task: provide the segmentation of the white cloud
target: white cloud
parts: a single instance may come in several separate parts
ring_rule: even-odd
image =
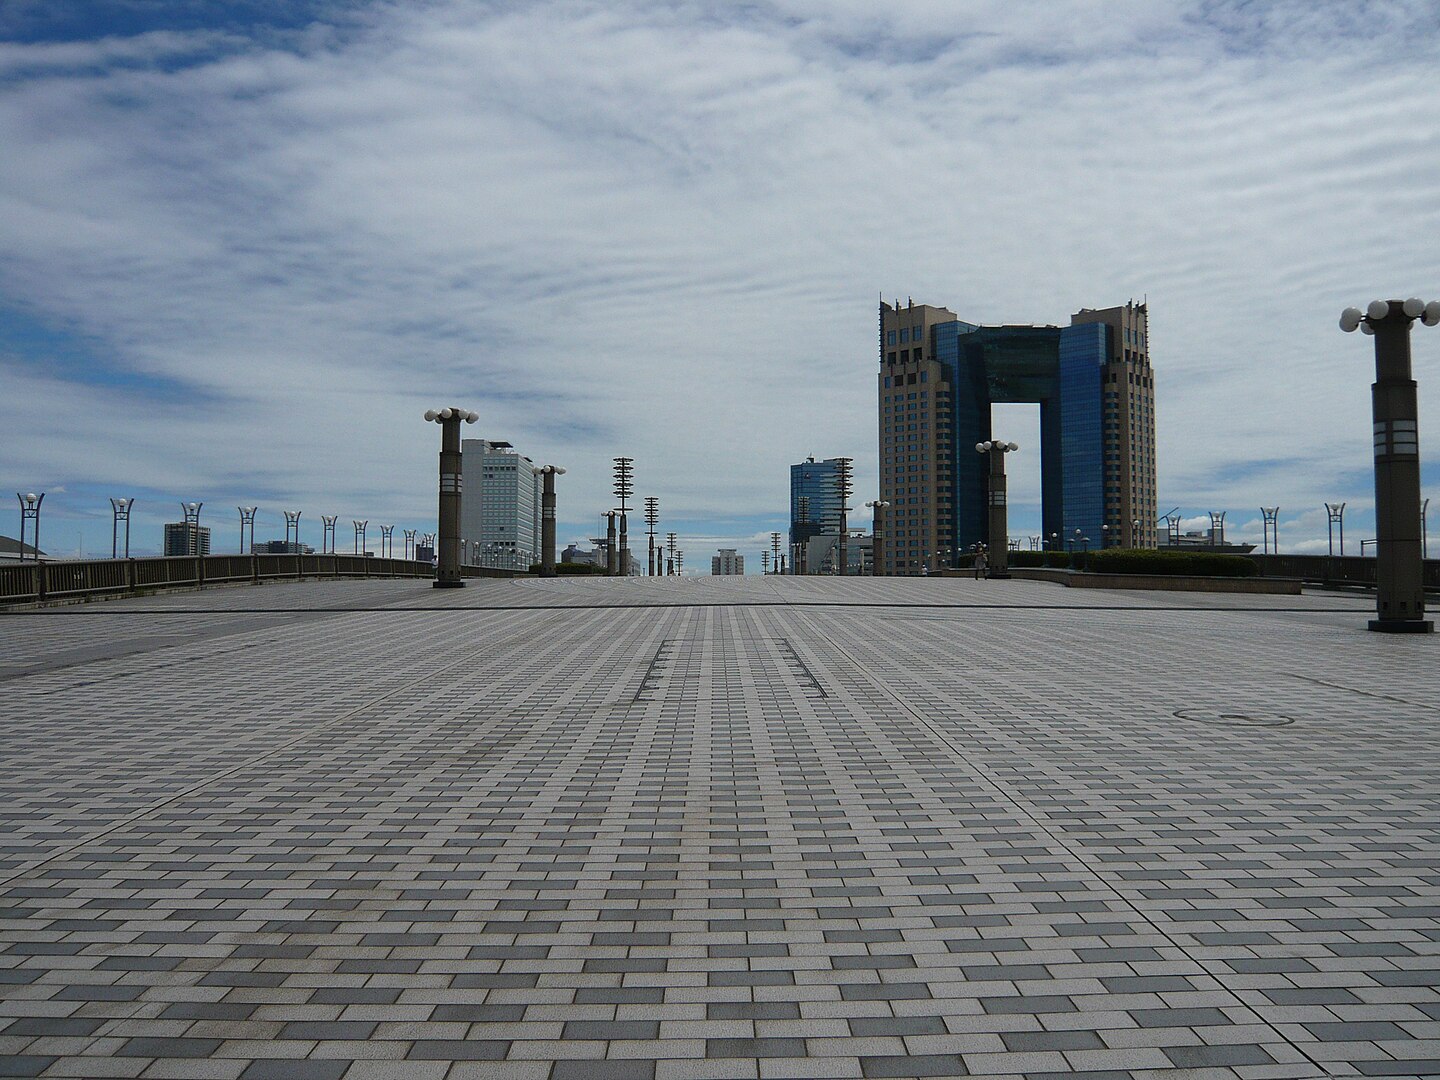
[[[11,355],[6,468],[20,484],[35,476],[279,502],[412,521],[433,513],[433,432],[418,421],[424,407],[452,400],[482,413],[476,430],[571,469],[561,487],[562,533],[588,533],[609,503],[609,458],[633,455],[639,489],[709,546],[753,546],[753,537],[699,535],[755,514],[784,518],[788,464],[808,453],[856,458],[858,503],[875,490],[874,302],[907,294],[982,321],[1063,322],[1071,311],[1149,294],[1157,380],[1161,508],[1254,510],[1366,499],[1369,355],[1333,325],[1339,308],[1383,294],[1440,296],[1432,239],[1440,232],[1440,147],[1422,119],[1436,110],[1438,45],[1423,4],[975,3],[788,0],[734,8],[633,2],[379,5],[345,33],[257,39],[163,33],[77,44],[1,46],[0,297],[89,338],[113,368],[194,388],[189,406],[99,386]],[[1423,416],[1435,416],[1440,334],[1415,333]],[[95,405],[94,420],[76,432],[41,419],[66,400]],[[1036,474],[1019,467],[1014,500],[1037,502]]]

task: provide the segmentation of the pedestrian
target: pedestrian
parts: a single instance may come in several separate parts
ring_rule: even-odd
[[[982,575],[988,576],[988,563],[985,549],[982,545],[977,550],[974,562],[975,578],[980,579]]]

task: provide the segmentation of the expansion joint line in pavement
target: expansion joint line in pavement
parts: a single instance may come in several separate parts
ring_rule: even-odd
[[[430,670],[337,716],[238,763],[201,780],[150,805],[136,810],[105,827],[16,870],[0,880],[0,889],[6,888],[51,863],[69,855],[164,808],[193,795],[214,784],[261,763],[336,726],[354,718],[399,695],[464,665],[473,663],[473,655],[464,655],[450,663]]]
[[[1104,874],[1092,866],[1083,853],[1050,827],[1039,810],[1018,797],[956,743],[953,738],[908,704],[901,695],[893,691],[886,680],[876,677],[864,663],[802,612],[797,612],[797,617],[804,622],[819,640],[823,641],[896,706],[941,743],[980,780],[981,784],[1029,820],[1057,846],[1066,852],[1095,881],[1138,919],[1165,940],[1199,970],[1211,976],[1236,1005],[1253,1013],[1276,1037],[1302,1055],[1317,1071],[1316,1076],[1327,1077],[1335,1075],[1281,1030],[1256,1013],[1222,978],[1116,888]]]

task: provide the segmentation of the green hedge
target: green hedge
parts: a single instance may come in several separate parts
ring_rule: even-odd
[[[564,575],[603,575],[606,571],[604,567],[586,563],[559,562],[556,566],[556,573]],[[542,569],[541,564],[536,563],[529,566],[528,573],[532,575],[539,575]]]
[[[1223,577],[1243,577],[1256,576],[1260,569],[1252,559],[1237,555],[1144,549],[1112,549],[1090,552],[1087,569],[1099,573]]]
[[[1045,551],[1022,550],[1008,552],[1008,564],[1013,567],[1068,567],[1070,563],[1070,557],[1068,552],[1060,551]]]

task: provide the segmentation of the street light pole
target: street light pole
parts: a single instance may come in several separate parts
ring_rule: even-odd
[[[666,566],[667,576],[673,575],[676,571],[675,560],[676,553],[677,533],[671,532],[666,535],[668,557]]]
[[[1335,553],[1335,530],[1337,523],[1339,528],[1339,536],[1340,556],[1344,555],[1343,515],[1346,505],[1343,501],[1337,504],[1324,504],[1329,517],[1328,530],[1329,553],[1332,557]]]
[[[129,559],[130,517],[130,511],[135,498],[117,498],[111,497],[110,502],[112,506],[112,559],[118,557],[118,543],[119,525],[122,520],[125,525],[124,557]]]
[[[459,534],[462,497],[462,466],[460,427],[461,420],[472,425],[479,419],[476,413],[451,407],[425,412],[425,420],[441,424],[442,444],[439,463],[439,489],[438,510],[439,532],[439,558],[433,586],[437,588],[463,588],[465,583],[461,576]]]
[[[1376,381],[1372,385],[1372,410],[1375,465],[1377,552],[1377,618],[1368,622],[1370,631],[1433,633],[1434,622],[1425,618],[1423,575],[1417,387],[1411,373],[1410,326],[1418,317],[1426,327],[1440,323],[1440,300],[1427,303],[1412,299],[1371,301],[1364,313],[1352,307],[1341,314],[1340,327],[1348,332],[1361,327],[1375,338]]]
[[[38,564],[41,551],[38,546],[41,508],[45,494],[27,493],[23,495],[17,492],[17,496],[21,509],[20,561],[24,561],[25,557],[26,522],[33,522],[33,533],[32,546],[35,552],[35,560]]]
[[[1271,553],[1271,541],[1273,536],[1273,553],[1278,555],[1278,506],[1268,508],[1262,507],[1264,536],[1263,553]]]
[[[848,522],[849,500],[853,493],[853,458],[842,457],[835,460],[835,485],[839,503],[838,510],[839,531],[836,573],[841,576],[848,574]]]
[[[555,477],[565,473],[566,469],[553,465],[546,465],[541,468],[542,480],[542,544],[541,577],[556,577],[556,504]]]
[[[247,553],[247,548],[245,543],[246,527],[249,526],[250,546],[253,550],[254,544],[254,521],[258,507],[254,506],[247,507],[243,506],[238,506],[240,521],[240,545],[239,552],[243,555]]]
[[[657,575],[656,556],[656,527],[658,523],[658,508],[659,500],[655,497],[646,497],[645,502],[645,510],[644,515],[647,527],[648,539],[648,574],[653,577]]]
[[[604,513],[607,520],[606,565],[606,576],[617,576],[619,564],[619,552],[617,542],[617,511],[611,510]]]
[[[993,440],[975,444],[976,452],[988,455],[989,471],[988,557],[988,577],[1004,579],[1011,577],[1008,571],[1008,534],[1007,503],[1008,497],[1005,467],[1005,454],[1019,450],[1018,443]]]
[[[631,560],[628,541],[628,501],[633,495],[633,459],[628,457],[617,457],[612,459],[614,464],[613,492],[619,501],[619,555],[618,570],[621,576],[628,576],[631,568]]]

